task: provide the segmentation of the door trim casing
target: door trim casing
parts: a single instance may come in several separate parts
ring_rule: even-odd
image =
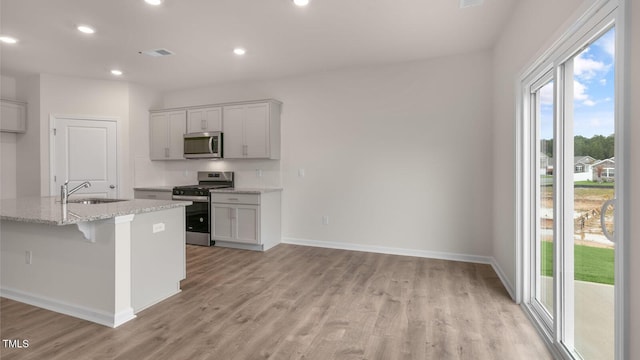
[[[54,196],[59,195],[59,189],[56,188],[56,183],[53,177],[54,176],[53,171],[56,165],[55,160],[55,123],[57,119],[61,119],[76,120],[80,121],[84,120],[93,121],[105,121],[115,123],[116,129],[115,135],[116,137],[116,190],[116,197],[120,197],[120,186],[122,182],[121,176],[122,172],[121,170],[120,151],[121,145],[119,133],[120,129],[119,125],[120,121],[119,117],[109,116],[83,115],[72,115],[50,114],[49,119],[49,166],[47,178],[49,182],[49,195]]]

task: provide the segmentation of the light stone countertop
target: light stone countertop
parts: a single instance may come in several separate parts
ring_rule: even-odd
[[[107,219],[125,215],[151,212],[191,205],[190,201],[154,200],[142,199],[130,199],[118,202],[99,204],[85,204],[69,203],[65,206],[60,203],[60,199],[55,197],[26,197],[14,199],[0,199],[0,220],[4,220],[55,225],[63,225]],[[81,198],[73,198],[72,201]]]
[[[264,193],[282,191],[282,188],[222,188],[220,189],[210,190],[211,193],[228,193],[243,194],[241,193],[248,194],[260,194]]]

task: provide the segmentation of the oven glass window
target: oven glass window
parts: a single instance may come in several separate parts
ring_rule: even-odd
[[[186,230],[190,232],[209,233],[209,215],[208,211],[209,204],[207,203],[194,202],[192,205],[186,207]]]

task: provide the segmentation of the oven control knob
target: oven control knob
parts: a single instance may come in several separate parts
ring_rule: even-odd
[[[201,218],[199,219],[202,224],[204,222],[204,218]]]

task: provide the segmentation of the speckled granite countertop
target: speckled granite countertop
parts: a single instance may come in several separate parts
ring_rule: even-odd
[[[93,221],[112,218],[125,215],[150,212],[191,205],[190,201],[153,200],[141,199],[133,199],[116,202],[100,204],[85,204],[69,203],[64,207],[56,197],[24,197],[24,198],[0,200],[0,220],[7,220],[55,225],[75,224],[80,222]]]
[[[221,188],[223,189],[219,189],[211,190],[212,193],[232,193],[243,194],[241,193],[250,194],[259,194],[271,192],[281,191],[284,189],[280,188]]]

